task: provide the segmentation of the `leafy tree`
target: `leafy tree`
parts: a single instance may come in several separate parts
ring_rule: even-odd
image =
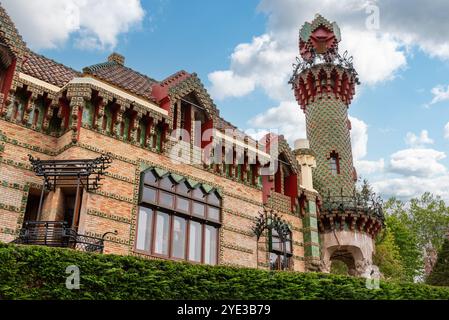
[[[373,188],[371,186],[367,179],[363,179],[362,185],[361,186],[360,195],[362,200],[367,202],[368,201],[369,201],[374,194]]]
[[[427,276],[426,282],[431,285],[442,286],[449,286],[449,238],[446,238],[438,255],[438,259],[432,271],[428,277]]]
[[[404,203],[394,198],[390,198],[383,207],[386,215],[386,224],[391,231],[394,237],[395,243],[397,245],[400,255],[405,274],[405,280],[410,281],[414,281],[415,277],[422,275],[423,263],[423,252],[420,248],[417,237],[411,227],[411,221],[405,208]]]
[[[447,232],[449,227],[449,207],[446,207],[445,203],[439,196],[435,196],[427,192],[418,199],[412,199],[410,203],[410,212],[411,226],[416,234],[419,244],[422,249],[429,245],[438,251],[441,249]]]
[[[376,245],[376,251],[373,257],[374,264],[378,266],[380,271],[386,279],[402,280],[406,280],[406,273],[405,269],[403,265],[402,259],[399,248],[396,244],[393,232],[387,227],[383,230],[381,235],[378,239],[378,243]]]
[[[449,208],[439,196],[435,196],[429,193],[425,193],[419,198],[412,199],[408,205],[401,201],[395,198],[389,199],[384,206],[387,221],[395,237],[395,241],[399,248],[408,280],[417,276],[423,276],[423,271],[430,270],[433,266],[431,262],[432,253],[440,250],[449,226]]]

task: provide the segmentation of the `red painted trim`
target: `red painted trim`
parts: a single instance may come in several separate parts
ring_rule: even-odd
[[[292,174],[289,176],[284,178],[285,180],[284,189],[285,195],[289,196],[291,199],[292,209],[297,206],[298,190],[298,178],[296,174]]]
[[[11,64],[6,71],[5,76],[5,78],[3,82],[3,86],[1,89],[2,94],[3,92],[4,97],[4,101],[6,101],[7,100],[12,83],[14,74],[16,67],[17,59],[14,59]]]
[[[204,149],[207,145],[211,143],[213,139],[213,135],[209,141],[203,141],[204,132],[209,129],[212,129],[213,127],[213,121],[212,119],[208,119],[203,125],[202,123],[201,134],[201,148]]]
[[[266,204],[267,203],[271,192],[274,188],[274,182],[272,179],[270,182],[270,176],[262,176],[262,199],[264,204]]]

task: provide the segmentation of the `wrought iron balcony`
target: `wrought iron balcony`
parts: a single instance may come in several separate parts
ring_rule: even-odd
[[[381,198],[374,195],[367,197],[363,197],[362,195],[354,193],[352,196],[338,195],[340,196],[332,196],[329,194],[323,198],[323,203],[321,211],[324,213],[338,213],[342,214],[346,213],[361,214],[372,217],[384,222],[384,215],[382,206],[383,204]]]
[[[97,238],[79,234],[75,230],[70,228],[66,222],[54,221],[28,221],[20,231],[19,238],[13,242],[17,244],[40,245],[54,247],[65,247],[86,252],[103,253],[104,245],[104,238],[107,233],[101,238]]]
[[[331,195],[329,191],[327,196],[322,197],[322,203],[319,214],[319,226],[321,232],[338,229],[342,230],[346,229],[363,231],[375,237],[384,226],[384,215],[382,207],[382,199],[374,194],[364,195],[354,192],[352,196],[343,195],[343,191],[340,195]]]

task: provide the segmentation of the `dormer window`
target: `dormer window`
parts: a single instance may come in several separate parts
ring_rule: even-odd
[[[339,161],[340,159],[338,155],[339,154],[334,151],[330,154],[329,161],[330,170],[332,175],[336,175],[340,174],[340,166]]]

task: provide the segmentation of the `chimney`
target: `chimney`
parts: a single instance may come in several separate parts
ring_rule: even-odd
[[[125,58],[124,56],[114,52],[108,58],[108,62],[114,62],[118,64],[123,66],[125,63]]]

